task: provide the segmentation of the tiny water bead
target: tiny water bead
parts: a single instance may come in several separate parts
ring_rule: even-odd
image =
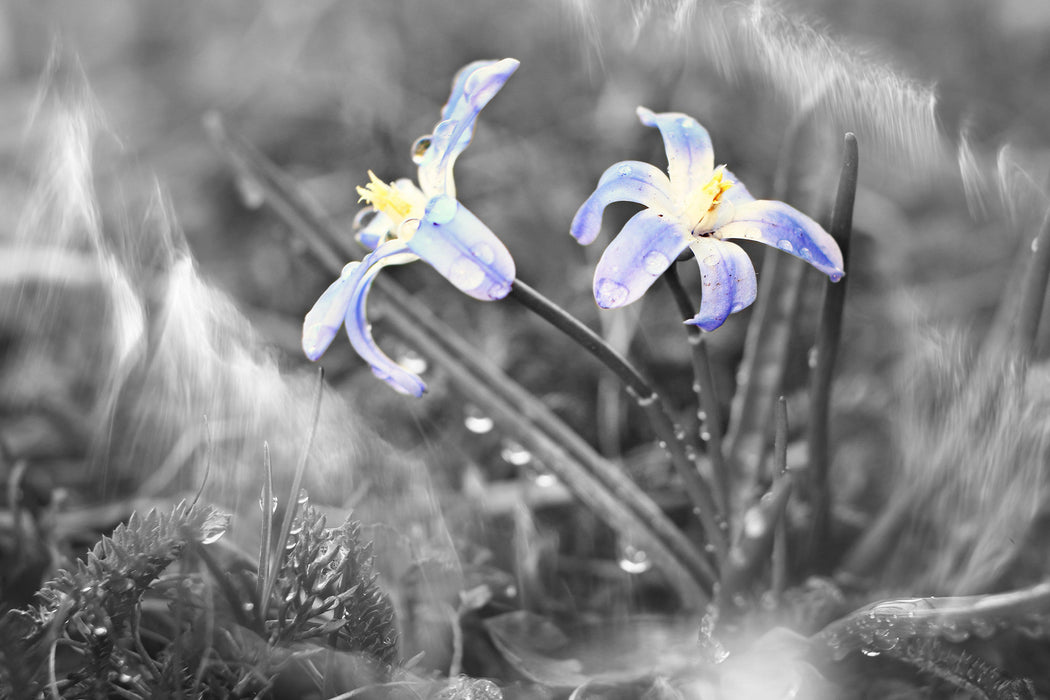
[[[266,199],[265,192],[260,182],[253,176],[246,174],[238,174],[234,179],[235,188],[242,204],[248,209],[253,210],[259,209],[264,204]]]
[[[559,478],[554,474],[549,472],[537,472],[533,480],[535,485],[540,488],[551,488],[557,486],[560,482]]]
[[[658,251],[651,251],[643,257],[643,267],[647,273],[653,276],[659,276],[668,268],[671,263],[670,259],[665,255]]]
[[[428,369],[428,364],[425,358],[416,352],[411,350],[406,350],[399,355],[397,359],[397,364],[407,371],[418,376],[423,373]]]
[[[426,135],[418,138],[413,144],[411,148],[411,158],[414,164],[421,164],[432,144],[432,135]]]
[[[788,239],[782,239],[777,242],[777,247],[786,252],[791,253],[794,251],[794,246]]]
[[[491,431],[494,426],[494,422],[492,418],[486,415],[476,406],[472,404],[468,404],[464,411],[464,425],[467,430],[475,434],[485,434]]]
[[[614,280],[607,278],[601,278],[597,283],[595,287],[596,299],[599,306],[603,308],[611,308],[621,305],[628,298],[629,292],[627,287]]]
[[[633,171],[632,167],[628,165],[624,164],[619,167],[617,171],[620,176],[627,177],[631,175]]]
[[[532,458],[531,452],[517,442],[510,440],[505,440],[500,453],[501,458],[508,463],[514,466],[524,466],[531,462]]]
[[[448,277],[450,281],[458,287],[468,289],[474,289],[482,285],[486,278],[486,274],[483,268],[478,265],[477,261],[466,256],[462,256],[455,261],[450,268]]]
[[[620,550],[619,567],[627,573],[635,575],[644,573],[648,571],[652,568],[652,561],[645,551],[629,543],[621,544]]]

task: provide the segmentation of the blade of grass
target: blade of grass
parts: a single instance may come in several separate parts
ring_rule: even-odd
[[[268,442],[264,440],[263,447],[264,479],[262,488],[260,505],[261,513],[261,523],[260,527],[261,537],[255,603],[257,607],[257,613],[261,620],[265,620],[268,606],[268,598],[264,597],[264,586],[270,571],[270,557],[272,550],[273,522],[274,506],[272,466]]]
[[[1043,312],[1047,289],[1048,277],[1050,277],[1050,211],[1048,211],[1037,235],[1032,241],[1031,246],[1032,253],[1025,271],[1019,303],[1018,316],[1014,331],[1015,346],[1024,357],[1031,357],[1034,350],[1040,322]]]
[[[836,283],[826,282],[824,299],[815,347],[816,363],[810,376],[810,411],[807,437],[809,457],[808,480],[808,498],[812,508],[812,520],[806,557],[814,573],[825,572],[830,563],[827,559],[827,546],[830,540],[830,495],[828,479],[829,461],[829,420],[832,378],[841,338],[843,315],[848,277]],[[858,176],[859,155],[856,137],[848,132],[844,139],[844,155],[837,195],[832,214],[829,232],[839,246],[848,272],[853,212]]]

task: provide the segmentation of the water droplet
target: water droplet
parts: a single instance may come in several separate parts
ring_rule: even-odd
[[[814,369],[818,366],[819,356],[818,348],[814,346],[809,349],[807,356],[807,364],[810,369]]]
[[[403,369],[414,374],[419,375],[425,372],[428,366],[426,359],[414,351],[407,350],[399,355],[397,362]]]
[[[300,489],[297,495],[297,503],[299,506],[303,506],[307,504],[309,500],[308,493],[306,489]]]
[[[242,610],[246,612],[250,612],[254,610],[254,603],[250,602],[246,602],[241,605]]]
[[[485,264],[492,264],[496,257],[494,249],[490,245],[482,243],[475,246],[471,249],[472,254],[481,262]]]
[[[743,529],[745,536],[752,539],[757,539],[763,536],[769,527],[769,523],[758,507],[752,507],[746,511],[744,518]]]
[[[270,510],[271,515],[276,512],[279,502],[277,497],[271,497]],[[258,502],[261,511],[266,511],[264,499],[261,496]]]
[[[1031,252],[1037,252],[1039,247],[1039,240],[1038,238],[1034,238],[1031,243]]]
[[[356,232],[368,226],[375,217],[378,211],[371,207],[366,207],[357,212],[352,223],[352,229]]]
[[[413,144],[411,148],[411,156],[413,163],[417,164],[417,165],[421,163],[432,144],[432,135],[426,135],[417,139]]]
[[[790,241],[786,239],[780,239],[777,243],[777,247],[786,252],[791,253],[794,251],[794,247]]]
[[[424,216],[427,222],[437,225],[446,224],[452,221],[458,211],[459,206],[456,200],[446,195],[440,195],[430,200],[425,209]]]
[[[494,426],[494,420],[488,416],[483,414],[480,409],[472,404],[468,404],[465,409],[464,424],[467,430],[476,434],[484,434],[490,432]]]
[[[869,657],[877,657],[882,653],[878,650],[865,647],[861,649],[861,653]]]
[[[663,440],[659,440],[657,443],[658,447],[662,449],[667,449],[667,442]]]
[[[92,632],[93,636],[98,637],[105,637],[108,633],[108,629],[103,626],[97,626],[92,628]]]
[[[646,552],[630,544],[623,544],[620,549],[620,554],[619,565],[622,570],[630,574],[640,574],[649,571],[652,567],[652,562]]]
[[[525,447],[514,441],[506,440],[504,443],[500,453],[502,459],[515,466],[523,466],[529,463],[532,459],[532,455]]]
[[[450,266],[448,279],[459,288],[471,290],[476,288],[484,282],[486,277],[484,269],[478,265],[474,259],[466,256],[461,256]]]
[[[720,257],[713,253],[712,253],[704,257],[702,261],[704,265],[711,267],[717,265],[720,261]]]
[[[651,251],[644,256],[642,261],[643,267],[647,273],[653,276],[657,276],[663,273],[669,266],[671,262],[667,256],[658,251]]]
[[[633,171],[630,165],[621,165],[618,169],[618,174],[623,177],[626,177],[631,175]]]
[[[812,259],[812,253],[810,249],[804,247],[798,252],[801,258],[808,261]]]
[[[235,187],[242,203],[246,208],[254,210],[260,208],[265,202],[265,192],[256,178],[242,174],[235,177]]]
[[[700,439],[705,442],[709,441],[711,438],[711,433],[706,430],[702,430],[699,435]]]
[[[629,296],[629,291],[627,287],[609,278],[603,278],[597,281],[595,289],[595,295],[598,305],[602,308],[614,308],[623,304]]]
[[[555,486],[560,482],[557,476],[548,472],[540,472],[534,478],[534,482],[537,487],[544,488],[550,488]]]

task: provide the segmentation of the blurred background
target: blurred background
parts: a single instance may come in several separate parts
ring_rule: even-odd
[[[599,316],[590,294],[592,266],[602,246],[582,249],[567,234],[572,216],[608,164],[628,158],[664,164],[660,139],[636,121],[635,106],[690,113],[710,130],[717,153],[758,197],[780,195],[820,219],[830,208],[844,131],[859,135],[862,172],[837,405],[837,477],[846,501],[859,503],[884,489],[896,373],[923,333],[956,331],[981,337],[1044,215],[1050,158],[1050,7],[1040,0],[808,1],[768,3],[430,0],[334,2],[92,3],[15,0],[0,7],[0,228],[4,358],[0,433],[9,453],[44,461],[74,501],[167,493],[198,485],[203,413],[214,432],[216,498],[243,510],[257,499],[262,440],[269,441],[278,474],[290,472],[308,429],[312,371],[298,349],[302,317],[331,280],[287,235],[287,228],[235,177],[201,123],[214,113],[284,169],[350,238],[358,205],[354,189],[372,169],[385,181],[413,174],[409,145],[433,128],[456,70],[474,59],[514,57],[523,65],[482,114],[474,141],[457,163],[458,196],[508,244],[521,277],[592,325],[634,340],[632,352],[674,399],[689,400],[687,349],[669,297],[660,291],[624,313]],[[469,522],[475,515],[455,499],[473,480],[500,481],[524,468],[544,472],[494,431],[470,428],[471,410],[440,375],[426,377],[432,392],[418,403],[393,395],[339,339],[322,361],[337,392],[326,399],[308,486],[317,497],[406,529],[443,552],[466,526],[446,527],[442,511]],[[482,304],[462,297],[424,265],[389,272],[611,457],[626,452],[638,481],[661,484],[652,443],[624,405],[611,446],[595,413],[603,378],[589,360],[510,304]],[[729,385],[745,327],[743,314],[711,337],[716,362]],[[541,528],[528,547],[590,550],[586,536]],[[103,250],[112,260],[93,274],[55,251]],[[82,122],[46,120],[54,103],[86,116]],[[383,331],[380,314],[376,338],[396,358],[409,351]],[[631,211],[614,208],[603,241]],[[796,149],[785,156],[785,136],[801,133]],[[28,293],[30,279],[60,288]],[[796,389],[807,360],[800,349]]]

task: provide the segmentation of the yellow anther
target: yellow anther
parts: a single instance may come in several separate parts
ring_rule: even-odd
[[[723,194],[733,186],[733,182],[725,179],[724,166],[718,166],[709,181],[694,191],[685,212],[685,216],[688,221],[694,222],[694,232],[703,233],[703,229],[712,219],[712,215],[721,203]]]
[[[711,203],[709,211],[715,207],[720,203],[722,195],[733,186],[733,182],[724,180],[724,166],[719,166],[715,171],[710,181],[701,188],[705,195],[711,197]]]
[[[382,212],[399,225],[403,221],[408,218],[413,209],[412,205],[397,188],[382,181],[369,169],[370,182],[363,187],[357,187],[356,189],[361,201],[370,204],[377,210]]]

